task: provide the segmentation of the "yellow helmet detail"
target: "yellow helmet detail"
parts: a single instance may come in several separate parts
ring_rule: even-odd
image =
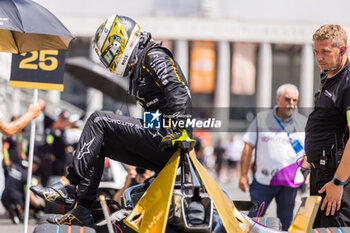
[[[109,69],[113,73],[115,73],[120,76],[124,77],[128,75],[131,68],[130,63],[132,59],[133,53],[140,39],[141,29],[139,25],[135,21],[130,18],[123,16],[119,16],[114,14],[103,23],[97,30],[95,34],[94,41],[94,47],[96,52],[104,66]]]

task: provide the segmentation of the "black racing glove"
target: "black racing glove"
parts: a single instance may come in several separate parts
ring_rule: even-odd
[[[165,136],[163,138],[161,142],[160,143],[160,147],[161,151],[166,152],[175,152],[176,148],[172,145],[172,142],[173,140],[178,138],[181,137],[182,133],[178,131],[174,131],[173,133],[169,133]]]

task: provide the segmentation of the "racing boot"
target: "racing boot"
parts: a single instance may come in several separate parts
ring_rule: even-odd
[[[49,202],[53,202],[58,204],[62,204],[68,206],[73,206],[75,201],[76,193],[76,187],[70,183],[68,179],[64,177],[62,177],[58,182],[54,184],[47,187],[42,187],[34,186],[30,187],[30,190],[34,192],[37,195]]]
[[[92,212],[91,208],[88,208],[84,206],[77,203],[74,208],[65,214],[57,217],[50,217],[46,220],[50,223],[60,225],[72,225],[89,226],[93,225],[93,221]]]

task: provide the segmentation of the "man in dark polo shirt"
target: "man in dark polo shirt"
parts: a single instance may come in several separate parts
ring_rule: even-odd
[[[307,160],[311,166],[310,189],[310,195],[322,195],[323,201],[315,219],[314,228],[321,227],[350,226],[350,185],[347,183],[350,175],[350,144],[349,140],[350,114],[350,63],[346,56],[347,46],[347,36],[345,31],[340,25],[324,25],[317,30],[313,36],[313,43],[315,58],[321,70],[321,83],[320,88],[315,95],[315,106],[313,111],[310,115],[306,127],[305,151],[307,156]]]

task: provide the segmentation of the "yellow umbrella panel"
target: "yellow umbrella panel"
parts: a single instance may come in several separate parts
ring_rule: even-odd
[[[0,29],[0,52],[7,52],[16,54],[21,53],[32,51],[41,50],[48,50],[52,49],[63,50],[67,50],[70,42],[72,38],[43,34],[24,33],[13,31],[4,30]]]
[[[0,42],[1,40],[0,46],[0,50],[1,52],[18,53],[18,51],[17,46],[13,38],[12,32],[7,30],[4,30],[0,29]]]

